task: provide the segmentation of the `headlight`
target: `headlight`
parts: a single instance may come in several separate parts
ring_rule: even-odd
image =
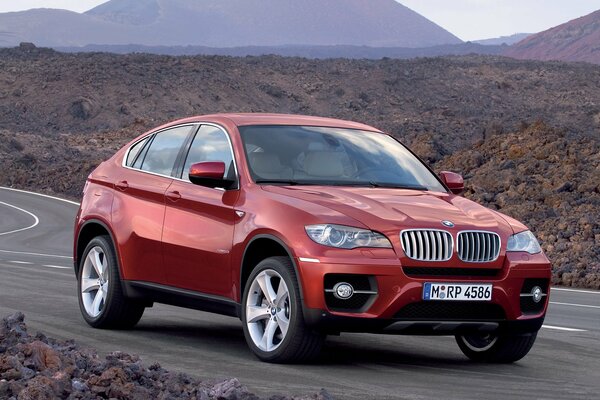
[[[529,254],[533,254],[541,252],[542,250],[537,240],[532,232],[528,230],[517,234],[511,235],[508,240],[507,247],[507,251],[512,252],[528,252]]]
[[[391,248],[391,244],[386,237],[378,233],[368,230],[345,226],[328,224],[313,225],[306,226],[305,229],[309,237],[317,243],[327,246],[346,249],[352,249],[360,247],[368,247]]]

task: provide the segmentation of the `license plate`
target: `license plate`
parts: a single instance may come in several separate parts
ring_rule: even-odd
[[[492,297],[492,284],[466,284],[444,283],[425,283],[423,289],[423,299],[426,300],[451,301],[490,301]]]

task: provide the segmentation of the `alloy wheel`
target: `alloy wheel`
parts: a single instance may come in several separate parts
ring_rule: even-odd
[[[266,352],[270,352],[278,348],[284,340],[289,328],[291,311],[289,289],[281,275],[277,272],[271,269],[266,269],[258,274],[252,281],[246,304],[246,319],[247,327],[253,342],[259,349]]]
[[[99,246],[95,246],[88,252],[84,262],[81,278],[81,294],[84,307],[86,312],[90,317],[95,318],[101,314],[106,304],[109,287],[109,278],[108,263],[106,255],[103,249]]]
[[[468,348],[474,352],[484,352],[490,349],[498,341],[498,336],[489,334],[483,335],[466,335],[460,337],[463,342]]]

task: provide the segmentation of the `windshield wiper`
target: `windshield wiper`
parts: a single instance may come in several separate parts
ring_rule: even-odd
[[[408,185],[393,183],[386,182],[368,181],[360,181],[356,182],[334,182],[328,183],[325,185],[337,186],[360,187],[386,188],[401,189],[418,190],[422,190],[427,191],[428,189],[427,187],[416,185]]]
[[[422,190],[427,191],[428,189],[427,188],[423,186],[413,185],[407,185],[391,183],[383,182],[369,181],[368,183],[371,187],[382,188],[408,189],[413,190]]]
[[[263,184],[282,185],[286,185],[293,186],[297,185],[304,184],[297,181],[292,180],[288,180],[268,179],[259,179],[255,181],[258,184]]]
[[[356,182],[343,182],[339,181],[335,182],[328,181],[318,182],[277,179],[258,179],[254,182],[258,184],[279,185],[292,186],[303,185],[310,186],[308,185],[319,186],[338,186],[361,187],[387,188],[417,190],[429,190],[425,187],[416,185],[405,185],[393,183],[372,181]]]

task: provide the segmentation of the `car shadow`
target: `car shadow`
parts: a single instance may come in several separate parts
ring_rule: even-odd
[[[324,344],[321,354],[313,361],[296,366],[325,366],[380,365],[402,368],[406,366],[430,366],[460,368],[467,370],[486,369],[485,365],[472,362],[462,355],[453,339],[434,337],[417,337],[361,334],[345,334],[341,336],[330,336]],[[155,319],[141,322],[134,330],[139,340],[146,340],[175,343],[199,351],[220,349],[230,356],[242,360],[256,360],[246,343],[240,322],[232,318],[230,322],[215,322],[192,320],[184,321],[163,321]]]
[[[401,337],[392,338],[388,336],[375,339],[364,337],[368,335],[354,335],[350,338],[328,338],[317,361],[321,364],[332,365],[349,365],[357,363],[364,364],[384,364],[390,366],[395,365],[399,366],[410,365],[427,365],[466,366],[474,364],[453,349],[456,345],[453,340],[443,339],[447,349],[431,351],[426,342],[414,345],[414,337],[410,343],[401,343]],[[379,342],[374,345],[373,340]]]
[[[224,348],[229,353],[242,356],[251,356],[246,344],[242,328],[238,321],[236,325],[236,320],[232,319],[232,323],[218,323],[193,320],[189,321],[180,321],[174,322],[170,321],[152,320],[146,321],[142,320],[133,330],[140,340],[144,339],[173,342],[175,340],[177,344],[200,349],[207,349]]]

